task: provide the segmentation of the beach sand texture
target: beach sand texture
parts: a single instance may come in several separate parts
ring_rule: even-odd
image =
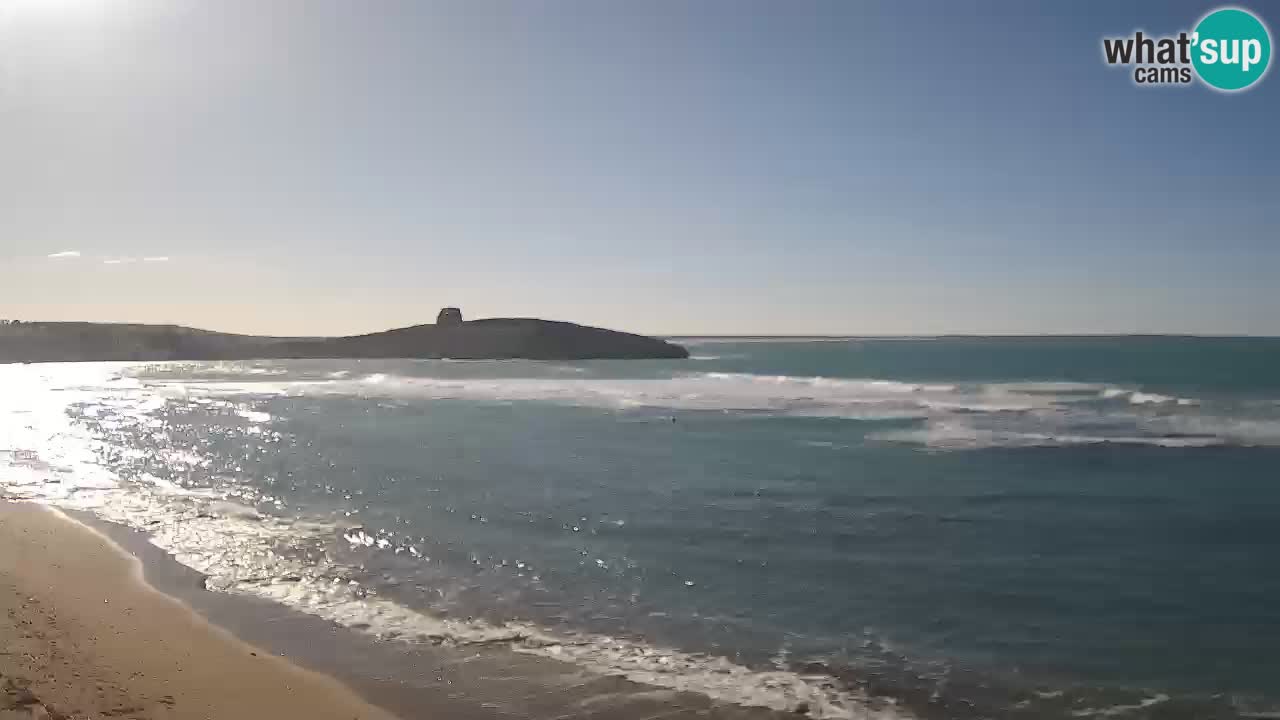
[[[141,579],[139,563],[96,532],[60,514],[35,505],[0,503],[0,719],[51,718],[227,719],[268,718],[390,720],[390,715],[366,703],[335,680],[300,668],[249,645],[215,627],[177,601],[148,587]]]

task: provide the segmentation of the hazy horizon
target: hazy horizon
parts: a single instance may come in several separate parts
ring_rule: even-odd
[[[1083,338],[1166,337],[1212,338],[1227,340],[1231,338],[1250,338],[1254,340],[1280,340],[1280,334],[1186,333],[1134,333],[1116,332],[1082,333],[895,333],[695,333],[688,332],[671,333],[648,331],[643,334],[674,341],[771,340],[806,340],[819,341],[864,340],[933,340],[937,338],[1030,338]],[[53,320],[37,318],[13,318],[24,324],[77,323],[104,324],[174,325],[205,331],[233,334],[259,334],[263,337],[326,337],[322,336],[293,336],[289,334],[247,333],[180,323],[142,323],[131,320]],[[408,326],[384,327],[377,327],[345,334],[367,334],[400,329]],[[469,320],[512,319],[528,318],[524,315],[494,315],[481,318],[465,318]],[[598,326],[630,333],[627,328]],[[562,318],[539,318],[545,320],[565,320]],[[0,317],[0,322],[13,319]]]
[[[666,336],[867,336],[1144,334],[1280,336],[1277,283],[1280,273],[1280,147],[1271,128],[1280,106],[1275,76],[1231,96],[1200,88],[1140,88],[1100,59],[1101,37],[1129,32],[1176,33],[1218,4],[1183,2],[1055,7],[1002,1],[973,10],[948,3],[567,2],[548,6],[503,2],[378,3],[157,0],[8,0],[0,15],[0,319],[162,323],[258,335],[342,335],[431,322],[441,306],[459,306],[467,317],[538,317]]]

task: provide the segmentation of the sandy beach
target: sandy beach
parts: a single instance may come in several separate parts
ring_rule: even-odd
[[[699,694],[656,688],[516,653],[501,647],[450,648],[424,644],[386,644],[269,602],[208,592],[191,582],[199,576],[127,528],[104,523],[100,527],[35,503],[0,501],[0,720],[131,718],[142,720],[251,718],[290,719],[393,720],[397,718],[608,718],[612,720],[695,717],[740,720],[775,717],[769,710],[714,702]]]
[[[142,580],[138,562],[98,533],[54,511],[34,505],[0,502],[0,701],[0,720],[23,718],[204,718],[211,719],[278,718],[388,720],[393,716],[366,703],[337,681],[295,666],[250,645],[213,626],[179,602],[150,588]]]

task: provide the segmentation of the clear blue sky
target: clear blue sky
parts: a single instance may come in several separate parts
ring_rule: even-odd
[[[0,317],[170,322],[246,332],[340,333],[430,321],[440,305],[460,305],[468,316],[540,316],[656,333],[1174,332],[1280,334],[1280,78],[1274,70],[1249,93],[1226,95],[1195,87],[1137,88],[1126,70],[1102,65],[1102,36],[1185,30],[1216,3],[1138,2],[745,2],[462,0],[447,3],[331,0],[0,0]],[[1280,6],[1255,5],[1276,34]]]

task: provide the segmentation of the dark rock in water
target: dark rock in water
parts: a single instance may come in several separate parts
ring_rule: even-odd
[[[688,358],[686,348],[656,338],[562,322],[525,318],[484,319],[464,322],[458,308],[444,308],[436,322],[363,335],[342,337],[262,337],[213,332],[177,326],[56,322],[0,325],[0,362],[131,361],[358,358],[536,359],[540,360]]]
[[[463,321],[460,309],[455,307],[444,307],[439,313],[436,320],[437,326],[460,325]]]

